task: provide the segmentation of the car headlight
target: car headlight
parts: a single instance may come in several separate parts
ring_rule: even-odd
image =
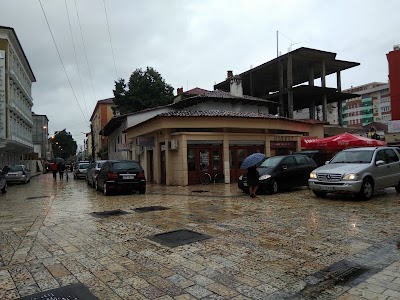
[[[317,179],[317,173],[315,172],[311,172],[310,175],[310,179]]]
[[[240,175],[239,178],[239,180],[242,180],[243,179],[243,175]]]
[[[355,173],[349,173],[351,174],[346,174],[343,178],[343,180],[357,180],[359,178],[359,174]]]
[[[267,174],[265,175],[263,175],[259,177],[259,180],[266,180],[270,178],[272,176]]]

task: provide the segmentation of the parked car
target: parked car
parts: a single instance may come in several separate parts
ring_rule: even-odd
[[[393,147],[364,147],[358,148],[347,149],[338,153],[325,165],[313,170],[310,174],[309,187],[317,197],[323,197],[330,193],[343,192],[352,193],[359,198],[366,200],[372,197],[374,190],[390,187],[395,187],[396,191],[400,193],[400,153],[396,151]]]
[[[317,166],[321,166],[325,164],[325,162],[333,156],[334,155],[330,155],[324,151],[320,150],[303,150],[293,153],[294,154],[298,154],[305,155],[313,159],[317,164]]]
[[[6,193],[7,191],[7,183],[6,178],[4,173],[0,170],[0,189],[2,193]]]
[[[296,154],[297,155],[273,156],[267,158],[261,163],[257,169],[260,174],[258,192],[269,192],[273,194],[277,193],[280,189],[284,189],[302,186],[306,186],[307,184],[310,172],[318,166],[313,159],[308,157],[308,156]],[[245,174],[239,177],[238,186],[244,192],[249,192],[249,188],[247,182],[247,175]]]
[[[75,164],[73,170],[73,175],[74,179],[85,178],[86,178],[87,169],[90,163],[88,162],[82,162],[82,161]]]
[[[26,184],[26,183],[30,181],[31,176],[31,172],[30,171],[26,166],[21,164],[22,165],[9,165],[4,167],[3,170],[4,175],[5,173],[6,181],[9,182],[18,182]]]
[[[107,160],[102,166],[96,178],[95,182],[95,186],[96,190],[102,190],[105,195],[109,195],[112,193],[119,191],[126,192],[139,191],[140,194],[144,194],[146,191],[146,180],[144,171],[140,164],[136,161],[132,160]]]
[[[87,169],[86,180],[88,185],[90,185],[93,187],[95,187],[95,180],[102,166],[106,161],[107,160],[99,160],[92,163],[91,163]]]

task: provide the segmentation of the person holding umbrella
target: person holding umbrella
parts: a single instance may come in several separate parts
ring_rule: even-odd
[[[257,169],[256,165],[255,165],[248,168],[247,177],[247,182],[249,186],[249,191],[251,199],[256,197],[256,192],[258,188],[259,182],[259,173],[257,170]]]
[[[261,153],[253,153],[244,159],[240,167],[242,169],[246,169],[248,170],[247,175],[247,182],[249,186],[250,197],[255,198],[259,183],[259,174],[257,170],[257,164],[264,160],[265,158],[265,154]]]

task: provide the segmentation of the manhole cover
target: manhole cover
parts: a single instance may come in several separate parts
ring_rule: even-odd
[[[190,192],[197,193],[201,193],[210,192],[206,190],[194,190]]]
[[[189,230],[184,229],[154,235],[148,237],[148,239],[169,247],[174,247],[200,241],[211,238],[211,236],[199,233]]]
[[[158,206],[151,206],[147,207],[143,207],[132,209],[135,211],[141,213],[154,211],[165,210],[169,209],[168,207]]]
[[[36,199],[47,198],[50,196],[35,196],[33,197],[27,197],[26,200]]]
[[[98,300],[98,298],[91,293],[84,285],[80,284],[73,284],[71,285],[39,293],[32,295],[19,298],[21,300],[79,300]]]
[[[121,215],[128,214],[128,212],[118,209],[119,210],[104,211],[98,212],[94,212],[90,213],[92,216],[101,218],[103,217],[116,216]]]

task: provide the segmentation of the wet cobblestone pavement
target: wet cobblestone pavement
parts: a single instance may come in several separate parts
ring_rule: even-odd
[[[85,180],[53,181],[50,174],[34,177],[27,185],[12,185],[6,194],[0,195],[0,299],[15,299],[75,283],[83,283],[98,299],[174,299],[178,300],[199,299],[400,299],[400,198],[393,188],[378,192],[371,201],[361,202],[346,196],[334,195],[320,200],[305,188],[275,195],[261,195],[254,199],[240,192],[234,184],[224,184],[182,187],[148,186],[147,194],[117,195],[106,197],[87,186]],[[148,238],[153,235],[181,229],[185,229],[210,236],[211,238],[177,247],[164,246]],[[167,209],[139,212],[134,209],[159,205]],[[96,215],[92,213],[119,210],[125,213],[112,216]]]

